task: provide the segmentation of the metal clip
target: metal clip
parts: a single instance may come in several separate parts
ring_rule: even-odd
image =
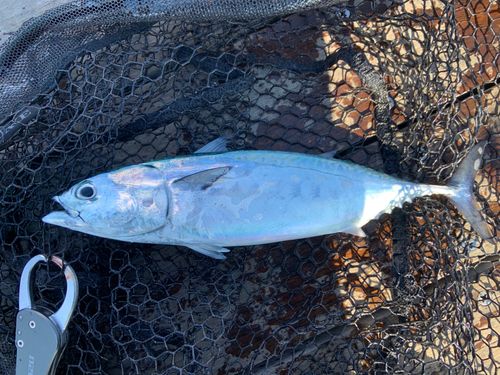
[[[49,262],[48,256],[38,255],[28,261],[24,268],[21,276],[19,298],[19,310],[16,323],[16,342],[17,352],[16,375],[50,375],[54,374],[57,366],[68,340],[67,326],[75,309],[78,297],[78,281],[75,272],[68,264],[58,257],[52,256],[50,260],[59,266],[64,272],[67,284],[65,298],[59,310],[55,313],[45,308],[35,306],[31,289],[31,271],[38,262]]]

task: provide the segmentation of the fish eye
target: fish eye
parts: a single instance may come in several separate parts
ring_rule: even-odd
[[[76,189],[75,196],[78,198],[82,200],[89,200],[95,197],[97,192],[95,187],[92,183],[88,182],[85,182]]]

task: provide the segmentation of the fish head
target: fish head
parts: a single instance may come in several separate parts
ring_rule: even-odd
[[[99,175],[81,182],[62,194],[52,198],[63,207],[64,211],[53,212],[43,217],[42,221],[77,231],[102,237],[132,241],[130,237],[154,231],[164,226],[167,222],[168,202],[167,190],[162,173],[157,168],[146,165],[139,165]]]

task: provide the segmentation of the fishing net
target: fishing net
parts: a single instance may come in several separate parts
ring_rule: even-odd
[[[56,373],[65,374],[493,374],[499,371],[499,303],[500,265],[495,246],[482,240],[447,199],[439,196],[419,198],[365,226],[366,239],[342,233],[267,245],[233,248],[225,261],[214,260],[183,247],[126,243],[90,236],[42,223],[40,217],[60,207],[50,199],[85,178],[144,161],[190,154],[217,137],[227,137],[229,149],[292,151],[313,154],[336,151],[335,157],[414,181],[444,185],[477,140],[487,140],[486,155],[475,185],[475,194],[496,237],[499,228],[500,75],[499,70],[500,9],[498,3],[485,0],[457,1],[396,0],[354,1],[185,1],[81,0],[56,8],[28,22],[0,48],[0,216],[0,373],[15,373],[15,322],[20,274],[27,260],[36,254],[59,255],[73,267],[80,281],[80,300],[69,328],[70,339]],[[55,310],[63,298],[65,281],[57,267],[44,265],[37,268],[33,291],[38,304]]]

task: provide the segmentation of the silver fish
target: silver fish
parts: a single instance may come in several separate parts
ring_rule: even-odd
[[[412,183],[389,176],[361,166],[327,157],[285,152],[265,151],[239,151],[227,152],[225,140],[219,138],[201,149],[195,155],[145,163],[102,174],[83,181],[61,195],[53,198],[66,210],[51,213],[41,219],[45,222],[96,236],[130,242],[182,245],[214,258],[225,259],[226,247],[262,244],[342,232],[365,237],[362,226],[369,221],[418,196],[441,194],[447,196],[457,207],[482,238],[493,241],[492,232],[480,213],[480,207],[473,195],[472,185],[480,165],[484,144],[476,145],[463,161],[447,186]]]

